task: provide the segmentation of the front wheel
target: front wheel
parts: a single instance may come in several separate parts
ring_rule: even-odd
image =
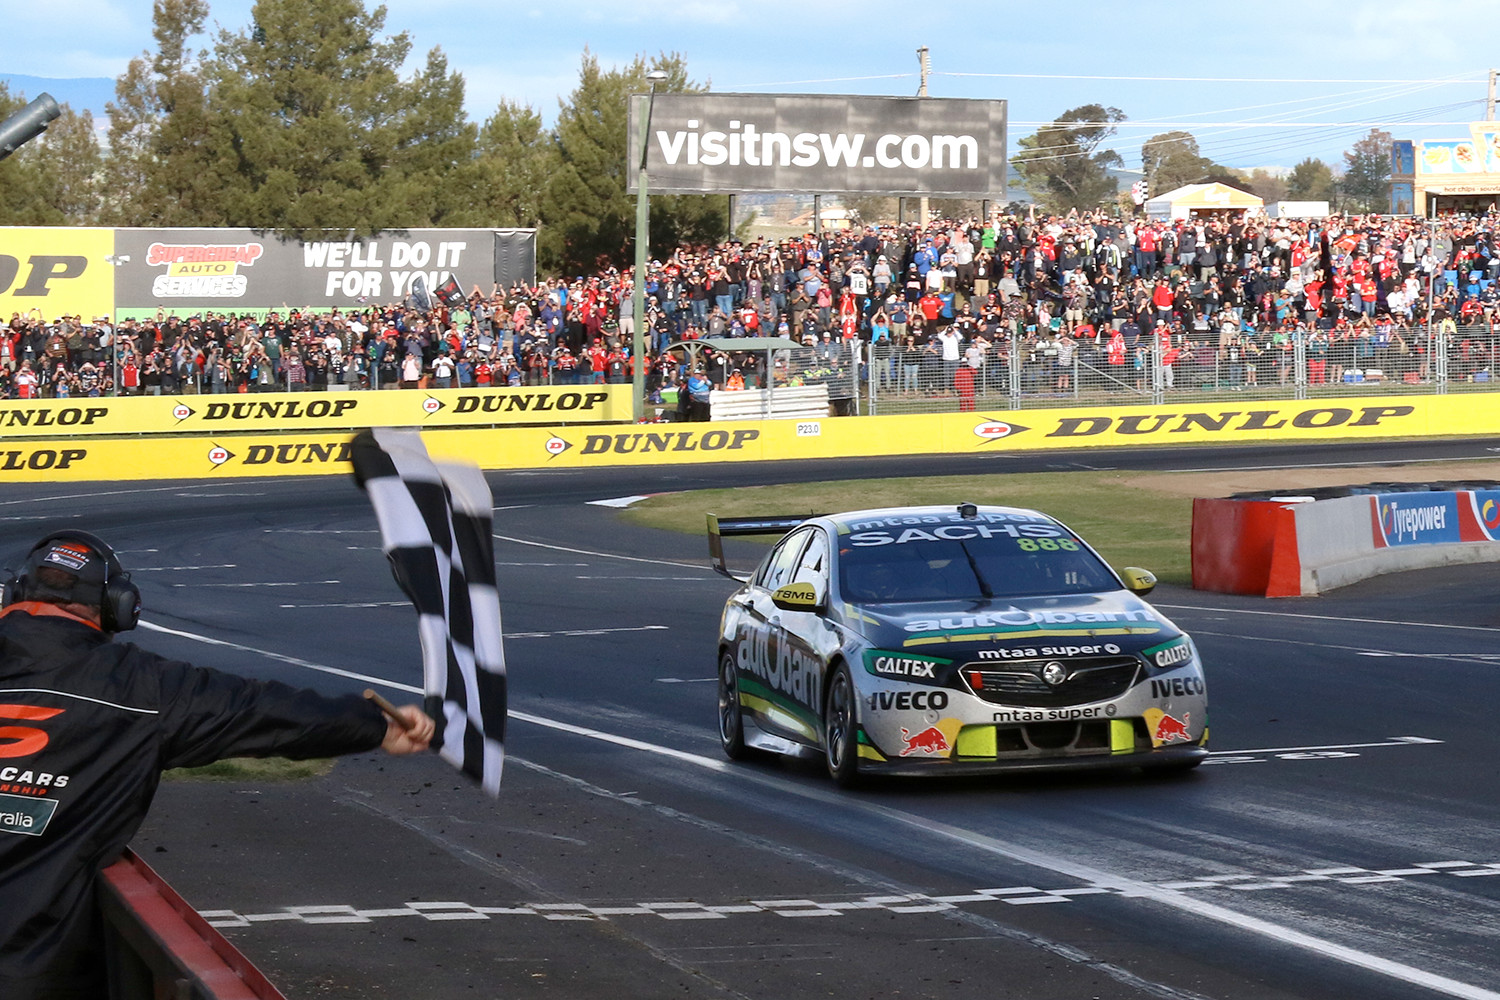
[[[841,663],[837,668],[828,689],[824,713],[824,731],[825,759],[829,773],[838,785],[844,788],[856,787],[860,781],[858,761],[856,693],[847,666]]]
[[[718,675],[718,714],[721,745],[726,756],[732,760],[744,760],[752,754],[744,741],[743,722],[740,705],[736,662],[730,651],[725,651],[721,657]]]

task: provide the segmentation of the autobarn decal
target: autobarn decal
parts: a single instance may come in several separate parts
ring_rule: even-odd
[[[1271,431],[1284,428],[1317,429],[1384,426],[1415,413],[1414,405],[1393,406],[1329,407],[1235,411],[1135,414],[1119,416],[1108,414],[1062,417],[1046,437],[1087,437],[1110,433],[1124,435]]]
[[[650,453],[654,452],[737,451],[760,436],[760,431],[755,429],[738,429],[733,431],[720,430],[701,432],[686,431],[676,432],[644,432],[613,434],[587,434],[580,455]]]

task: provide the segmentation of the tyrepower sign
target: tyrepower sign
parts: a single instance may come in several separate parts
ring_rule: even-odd
[[[647,162],[649,193],[844,192],[1004,199],[1006,178],[1006,101],[801,95],[659,94],[653,99],[637,94],[631,100],[627,175],[630,192],[636,191],[635,157],[640,149],[640,133],[651,100]]]

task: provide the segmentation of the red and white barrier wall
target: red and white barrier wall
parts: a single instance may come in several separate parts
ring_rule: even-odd
[[[1462,563],[1500,561],[1500,488],[1444,491],[1421,489],[1397,492],[1371,492],[1328,499],[1194,499],[1192,532],[1192,578],[1195,589],[1272,597],[1313,595],[1386,573]]]

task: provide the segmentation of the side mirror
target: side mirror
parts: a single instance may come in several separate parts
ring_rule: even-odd
[[[1134,593],[1143,596],[1150,593],[1157,586],[1157,579],[1154,574],[1147,570],[1136,567],[1126,567],[1121,572],[1121,576],[1127,588]]]
[[[814,586],[810,583],[803,582],[790,584],[777,589],[772,595],[772,602],[776,607],[786,611],[813,612],[817,611],[821,604]]]

